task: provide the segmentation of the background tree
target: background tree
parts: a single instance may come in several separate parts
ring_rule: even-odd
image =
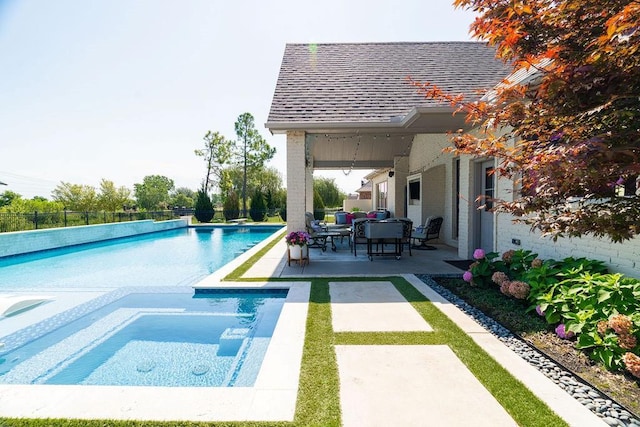
[[[250,205],[250,209],[249,214],[252,220],[256,222],[260,222],[264,221],[267,213],[267,208],[264,196],[262,192],[257,188],[252,194]]]
[[[270,189],[275,194],[282,189],[282,178],[280,172],[276,169],[272,167],[263,167],[249,170],[247,176],[247,190],[248,194],[252,194],[256,189],[260,189],[264,193]],[[222,180],[220,184],[220,188],[223,195],[233,191],[241,195],[244,178],[242,167],[238,166],[224,168]]]
[[[102,178],[100,185],[100,190],[98,197],[97,205],[99,209],[112,212],[124,209],[122,208],[129,203],[131,192],[131,190],[123,186],[116,188],[113,182]]]
[[[319,192],[314,189],[313,200],[314,218],[317,220],[324,220],[325,216],[325,205],[323,200]]]
[[[61,212],[65,206],[63,203],[55,201],[49,201],[41,197],[35,197],[31,199],[25,199],[21,197],[14,197],[10,204],[0,207],[0,212],[19,213],[26,213],[41,212],[46,213]]]
[[[152,175],[143,177],[143,182],[134,184],[134,191],[138,206],[147,210],[159,210],[166,209],[169,203],[169,192],[174,189],[174,181],[164,176],[158,175]]]
[[[496,48],[497,56],[509,63],[521,78],[514,77],[495,88],[486,102],[466,102],[460,97],[446,93],[430,82],[416,83],[426,96],[449,102],[467,115],[467,120],[481,129],[481,134],[459,133],[452,137],[456,153],[497,159],[497,173],[515,180],[521,188],[512,201],[495,200],[496,211],[512,213],[519,220],[553,237],[591,235],[622,241],[640,233],[640,194],[637,177],[640,173],[640,2],[630,0],[601,2],[534,0],[501,1],[489,0],[455,0],[454,5],[472,10],[480,14],[470,29],[473,34]]]
[[[77,211],[93,211],[97,210],[98,200],[96,192],[93,186],[74,184],[62,182],[52,191],[52,196],[53,200],[61,203],[66,210]]]
[[[313,185],[314,187],[314,191],[318,191],[326,207],[341,207],[346,196],[345,194],[341,192],[335,183],[335,178],[318,177],[314,177]]]
[[[242,201],[242,210],[243,216],[246,216],[247,206],[246,202],[247,196],[247,177],[248,171],[263,167],[268,160],[272,159],[275,153],[275,148],[270,147],[266,141],[255,128],[254,117],[248,112],[240,115],[235,124],[235,129],[238,140],[238,145],[236,145],[235,158],[242,167],[243,173],[243,181],[241,193]]]
[[[203,186],[203,188],[197,192],[196,200],[195,205],[195,216],[198,221],[204,223],[209,223],[213,218],[215,213],[211,200],[208,195]]]
[[[226,140],[219,132],[208,131],[203,138],[204,142],[204,148],[199,150],[195,150],[196,155],[204,158],[206,165],[206,173],[203,185],[205,192],[210,192],[213,186],[219,184],[221,177],[221,171],[224,165],[230,161],[231,155],[231,141]]]
[[[196,192],[188,188],[184,187],[180,187],[171,192],[170,197],[169,204],[174,207],[194,208],[196,202],[197,196]]]
[[[9,190],[6,191],[0,194],[0,208],[4,206],[9,206],[12,202],[13,200],[22,198],[23,197],[19,194]]]

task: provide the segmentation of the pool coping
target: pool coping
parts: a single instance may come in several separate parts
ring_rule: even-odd
[[[295,414],[311,282],[293,282],[247,282],[219,283],[208,288],[252,288],[256,289],[289,288],[288,293],[255,383],[253,387],[149,387],[46,385],[0,385],[0,417],[38,418],[101,419],[164,421],[292,421]]]

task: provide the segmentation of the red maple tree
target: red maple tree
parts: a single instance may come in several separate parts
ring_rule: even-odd
[[[512,214],[520,221],[553,237],[591,235],[608,238],[617,242],[629,239],[640,233],[640,75],[640,1],[528,0],[454,0],[454,6],[473,10],[479,15],[471,27],[471,35],[495,47],[498,57],[512,65],[514,72],[477,102],[467,102],[459,96],[446,93],[430,82],[413,82],[426,96],[448,102],[467,115],[467,121],[483,132],[471,134],[460,131],[452,135],[453,153],[497,158],[496,174],[515,180],[516,189],[511,200],[494,200],[494,210]]]

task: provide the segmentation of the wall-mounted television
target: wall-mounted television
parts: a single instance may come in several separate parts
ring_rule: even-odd
[[[419,200],[420,198],[420,181],[411,181],[413,182],[409,182],[409,198],[412,200]]]

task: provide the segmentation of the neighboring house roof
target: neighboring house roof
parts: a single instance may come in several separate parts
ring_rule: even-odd
[[[367,181],[367,182],[363,184],[360,188],[355,191],[358,193],[367,192],[371,192],[373,187],[373,185],[371,181]]]
[[[510,71],[509,67],[495,57],[495,51],[480,42],[429,42],[425,43],[300,44],[287,43],[266,126],[273,131],[285,129],[290,125],[313,123],[321,124],[386,123],[400,122],[417,109],[436,107],[441,108],[450,106],[424,97],[407,80],[408,75],[417,81],[434,83],[442,89],[453,94],[465,93],[467,101],[480,98],[480,91],[487,91],[504,79]]]

